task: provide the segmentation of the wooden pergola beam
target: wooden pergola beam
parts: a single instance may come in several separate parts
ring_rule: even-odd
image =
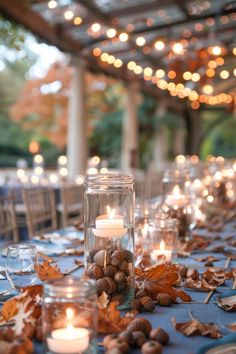
[[[18,1],[14,0],[8,1],[0,0],[0,10],[5,16],[10,18],[15,21],[20,23],[38,36],[46,40],[49,44],[57,46],[60,50],[64,51],[68,51],[74,54],[78,54],[83,49],[83,45],[77,41],[74,40],[61,31],[56,25],[51,25],[35,12],[31,11],[30,8],[25,6]]]

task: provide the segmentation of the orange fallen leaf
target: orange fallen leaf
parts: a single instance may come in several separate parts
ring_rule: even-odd
[[[50,263],[46,261],[41,264],[36,265],[35,268],[36,271],[40,280],[45,281],[49,280],[63,277],[63,275],[60,270],[60,268],[56,265],[57,266],[52,266]]]
[[[184,284],[186,288],[198,291],[201,291],[206,292],[211,290],[215,290],[216,288],[216,286],[213,286],[207,283],[208,282],[204,279],[199,280],[195,280],[191,278],[188,278],[185,282],[185,284]]]
[[[191,297],[182,290],[176,290],[173,286],[177,284],[179,280],[179,275],[177,266],[173,264],[162,264],[149,268],[145,270],[137,268],[135,269],[135,273],[138,281],[142,282],[142,288],[147,290],[154,299],[158,293],[165,293],[170,295],[175,302],[178,297],[185,301],[191,301]]]

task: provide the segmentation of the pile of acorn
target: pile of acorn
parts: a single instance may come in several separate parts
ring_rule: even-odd
[[[136,348],[140,348],[143,354],[161,354],[162,352],[163,346],[169,342],[169,335],[164,329],[160,328],[156,328],[152,329],[152,324],[146,319],[141,317],[133,320],[128,326],[125,331],[118,334],[114,334],[108,335],[104,338],[103,343],[106,350],[105,353],[108,354],[119,354],[128,353],[131,347]]]
[[[101,295],[104,291],[110,298],[114,299],[118,295],[121,297],[116,299],[121,303],[123,301],[122,296],[126,294],[130,288],[130,286],[133,282],[133,254],[130,250],[116,249],[109,249],[107,250],[102,250],[94,251],[90,252],[88,260],[89,265],[87,269],[87,274],[90,279],[95,279],[96,281],[98,295]]]

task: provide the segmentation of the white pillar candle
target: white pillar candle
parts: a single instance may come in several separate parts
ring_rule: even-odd
[[[68,325],[66,328],[58,329],[52,331],[50,338],[47,338],[47,343],[49,350],[54,353],[61,354],[76,354],[84,352],[88,348],[89,344],[89,330],[84,328],[75,328],[71,325]]]
[[[152,262],[160,263],[160,261],[169,262],[171,261],[172,257],[172,250],[169,250],[165,249],[165,242],[162,240],[160,243],[160,249],[156,249],[151,252],[151,258]]]
[[[96,218],[95,223],[96,228],[92,229],[95,236],[102,237],[120,237],[124,235],[127,231],[127,228],[124,228],[124,220],[122,216],[120,215],[116,215],[115,213],[115,209],[109,209],[111,208],[107,206],[108,214],[101,215]]]

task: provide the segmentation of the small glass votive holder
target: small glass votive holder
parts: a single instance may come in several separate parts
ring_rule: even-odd
[[[83,353],[89,354],[96,353],[95,337],[97,326],[97,299],[95,282],[92,280],[87,280],[80,278],[71,278],[67,278],[57,279],[47,283],[44,286],[42,313],[42,330],[45,348],[44,353],[51,354],[78,354]]]
[[[177,249],[178,229],[177,224],[177,220],[169,218],[170,219],[160,219],[150,222],[148,236],[148,242],[150,264],[154,265],[168,263],[170,263],[174,261],[176,257]]]

